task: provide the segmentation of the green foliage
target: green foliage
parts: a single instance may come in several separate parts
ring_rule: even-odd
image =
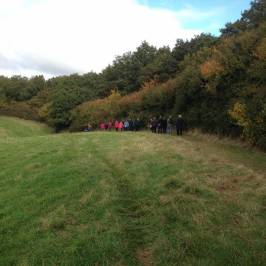
[[[264,22],[257,28],[239,34],[229,38],[222,38],[214,47],[202,49],[192,55],[186,57],[182,64],[183,71],[179,73],[177,80],[176,103],[175,110],[179,113],[184,113],[189,126],[201,128],[205,131],[226,135],[236,136],[241,135],[249,142],[265,149],[265,131],[266,123],[264,115],[265,97],[265,28]],[[239,121],[239,117],[232,115],[233,111],[228,112],[236,101],[244,102],[245,108],[245,121],[248,121],[248,125],[242,125]]]
[[[9,80],[9,85],[4,87],[4,91],[5,97],[9,100],[14,100],[19,101],[23,100],[23,91],[27,86],[28,80],[26,77],[14,76]]]
[[[194,37],[191,41],[185,41],[178,39],[175,46],[172,50],[168,47],[164,47],[157,49],[146,42],[144,42],[139,46],[135,52],[126,53],[122,56],[118,56],[114,61],[112,65],[103,70],[103,77],[106,81],[107,88],[116,88],[123,94],[137,90],[146,82],[155,79],[161,82],[164,82],[171,78],[173,78],[180,69],[180,64],[186,56],[195,52],[204,47],[211,47],[217,42],[217,38],[209,34],[203,34]]]
[[[266,150],[266,87],[262,87],[257,89],[251,89],[249,94],[242,100],[244,102],[236,102],[233,106],[229,113],[231,116],[242,129],[243,137],[251,143],[256,145]]]
[[[0,98],[10,100],[20,101],[24,101],[28,100],[37,95],[39,91],[43,90],[45,87],[45,81],[43,76],[36,76],[29,79],[26,77],[16,76],[14,76],[10,78],[0,77]]]
[[[25,102],[10,101],[8,102],[0,100],[0,113],[1,115],[18,117],[23,119],[39,121],[40,119],[40,117],[38,113],[38,108],[29,101]]]
[[[155,69],[153,69],[153,63],[156,59],[158,65],[159,56],[157,56],[157,49],[146,42],[143,42],[137,49],[135,52],[126,53],[121,56],[117,56],[112,65],[103,70],[103,76],[106,81],[108,88],[117,88],[120,92],[127,93],[134,91],[140,88],[143,83],[153,78],[156,73]]]
[[[93,98],[92,93],[94,93],[84,88],[77,88],[71,89],[63,87],[64,88],[58,88],[53,94],[52,100],[49,106],[48,111],[49,109],[48,116],[48,123],[52,126],[58,131],[67,127],[70,125],[70,114],[71,110],[81,103]]]
[[[227,23],[225,27],[226,28],[224,28],[220,30],[223,36],[231,36],[236,35],[245,31],[259,27],[261,23],[265,22],[266,6],[266,0],[255,0],[251,2],[251,5],[250,9],[246,10],[242,13],[242,17],[240,19],[233,23]]]

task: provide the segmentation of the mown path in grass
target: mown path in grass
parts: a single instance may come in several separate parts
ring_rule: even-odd
[[[266,184],[265,171],[266,161],[265,154],[258,151],[218,140],[207,140],[202,136],[187,135],[183,137],[161,136],[144,132],[136,133],[97,132],[91,133],[48,135],[23,138],[19,137],[0,138],[0,160],[1,164],[0,179],[0,265],[208,265],[266,265]]]

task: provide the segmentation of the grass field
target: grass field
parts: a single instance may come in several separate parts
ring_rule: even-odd
[[[183,137],[155,135],[147,132],[133,133],[102,132],[53,135],[47,127],[31,122],[10,118],[0,117],[0,265],[162,265],[266,265],[266,157],[264,153],[227,141],[201,135],[187,135]]]

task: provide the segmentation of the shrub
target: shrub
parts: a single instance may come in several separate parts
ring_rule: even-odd
[[[266,151],[266,88],[261,88],[260,93],[254,96],[246,102],[235,102],[231,109],[230,108],[229,113],[232,118],[242,129],[242,135],[246,140],[252,144],[260,147]]]
[[[95,128],[100,122],[118,119],[124,119],[128,117],[135,118],[139,118],[145,122],[149,119],[151,115],[160,114],[164,114],[166,110],[171,110],[173,106],[175,82],[175,80],[171,80],[163,84],[160,84],[153,80],[152,81],[144,83],[140,91],[129,94],[125,96],[121,96],[116,90],[112,90],[111,95],[103,99],[93,101],[89,101],[82,104],[75,108],[72,114],[70,130],[75,131],[83,129],[89,121]],[[168,99],[172,99],[172,102]]]
[[[6,101],[0,101],[0,115],[11,116],[19,117],[20,118],[30,120],[40,121],[40,117],[38,114],[38,109],[28,101],[29,102]]]

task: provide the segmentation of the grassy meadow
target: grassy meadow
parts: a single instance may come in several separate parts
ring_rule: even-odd
[[[266,265],[266,154],[233,142],[199,134],[188,134],[183,137],[159,135],[155,135],[148,132],[105,132],[52,134],[46,126],[31,122],[12,118],[0,117],[0,265],[103,265],[108,266],[145,265]]]

